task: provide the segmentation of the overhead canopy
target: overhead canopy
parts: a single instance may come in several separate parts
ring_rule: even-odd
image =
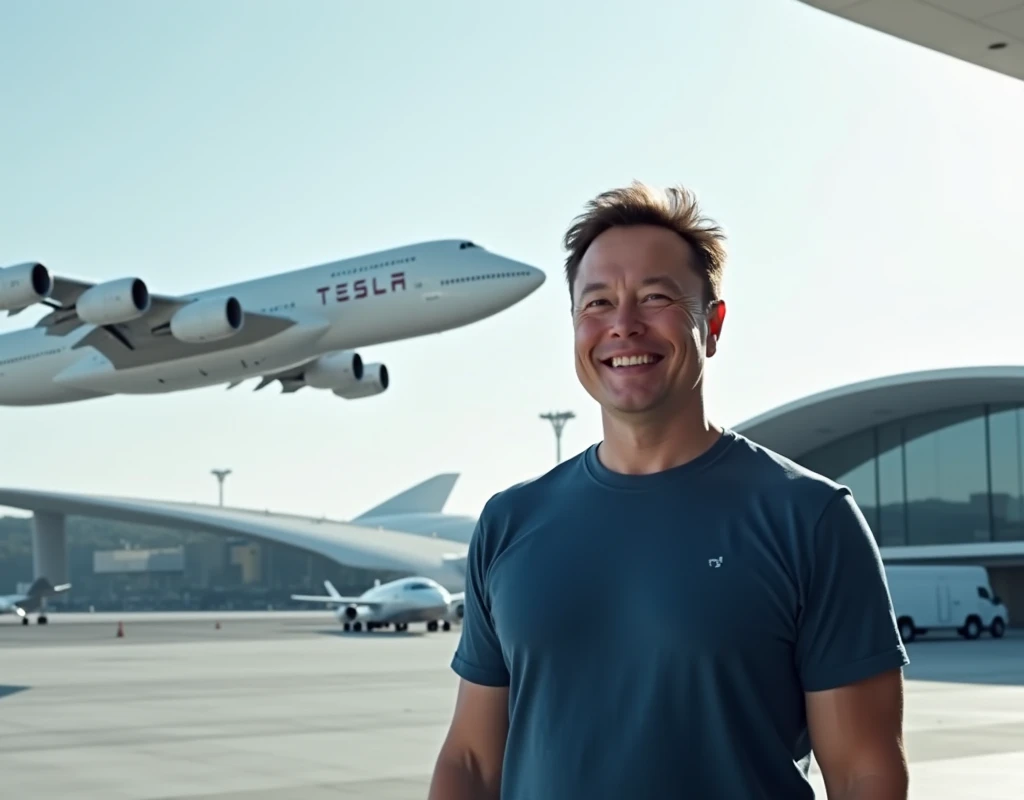
[[[431,536],[420,535],[354,524],[248,510],[159,501],[0,488],[0,506],[51,513],[117,520],[142,524],[236,536],[288,545],[323,556],[343,565],[374,570],[408,572],[432,578],[454,591],[461,590],[464,578],[458,562],[446,559],[450,554],[464,555],[467,544]]]
[[[789,458],[797,460],[817,448],[878,424],[930,412],[983,404],[1024,404],[1024,367],[1007,366],[961,368],[905,373],[842,386],[796,400],[731,427],[754,441]]]
[[[1020,0],[800,0],[806,4],[904,40],[1017,79],[1024,79],[1024,3]]]

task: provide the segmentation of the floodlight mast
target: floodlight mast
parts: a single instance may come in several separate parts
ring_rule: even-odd
[[[540,414],[539,417],[550,422],[554,431],[556,443],[556,464],[561,463],[561,441],[562,433],[567,422],[576,417],[573,411],[561,411],[559,412],[549,412]]]
[[[210,472],[217,478],[218,482],[219,506],[223,506],[224,496],[224,482],[226,477],[232,473],[232,469],[215,469]]]

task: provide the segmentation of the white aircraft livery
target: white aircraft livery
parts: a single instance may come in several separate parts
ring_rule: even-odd
[[[364,624],[367,631],[394,625],[396,631],[406,631],[410,622],[425,622],[427,631],[437,631],[439,626],[448,631],[453,620],[462,618],[464,593],[450,593],[436,581],[422,577],[408,577],[377,585],[358,596],[348,597],[341,595],[329,580],[324,580],[327,596],[292,594],[293,601],[318,602],[337,607],[336,615],[346,631],[362,631]]]
[[[0,310],[13,315],[39,303],[52,310],[32,328],[0,335],[0,405],[25,406],[65,403],[118,394],[157,394],[225,384],[230,389],[250,378],[261,378],[257,390],[278,380],[286,393],[308,386],[331,391],[340,398],[355,399],[379,394],[388,388],[390,378],[385,364],[364,364],[357,348],[441,332],[482,320],[519,302],[544,284],[545,275],[540,269],[496,255],[467,240],[440,240],[406,246],[182,296],[153,295],[141,277],[127,277],[94,284],[53,275],[45,265],[32,262],[0,269]]]

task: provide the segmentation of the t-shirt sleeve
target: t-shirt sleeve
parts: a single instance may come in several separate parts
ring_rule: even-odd
[[[452,669],[462,678],[472,683],[489,686],[509,686],[510,678],[498,637],[490,611],[485,584],[486,565],[484,556],[488,549],[485,542],[486,536],[485,509],[471,538],[467,558],[463,619],[461,637],[451,664]]]
[[[880,554],[868,523],[848,490],[843,488],[833,496],[814,529],[808,576],[798,628],[796,655],[799,674],[805,691],[821,691],[845,685],[909,664],[909,660],[899,633]]]

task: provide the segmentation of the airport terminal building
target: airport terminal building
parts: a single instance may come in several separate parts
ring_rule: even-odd
[[[813,470],[849,486],[872,527],[886,563],[978,564],[988,568],[994,590],[1008,606],[1011,626],[1024,626],[1024,367],[974,367],[900,374],[844,386],[791,402],[732,427],[753,440]],[[69,564],[65,517],[83,517],[212,534],[240,546],[257,543],[267,554],[287,551],[324,560],[323,569],[303,571],[311,585],[329,569],[347,568],[389,577],[410,573],[435,577],[455,592],[462,589],[461,563],[474,520],[437,513],[416,516],[415,526],[399,517],[338,523],[259,511],[134,499],[69,495],[58,492],[0,489],[0,503],[34,512],[32,543],[34,570],[86,588],[94,578],[79,561]],[[246,591],[258,591],[277,570],[255,570]],[[454,522],[467,536],[448,536]],[[184,579],[180,591],[203,588]]]
[[[849,486],[872,527],[886,563],[944,563],[979,564],[988,567],[993,587],[1006,603],[1014,626],[1024,621],[1024,367],[978,367],[903,374],[845,386],[787,404],[736,427],[741,433],[813,470]]]

